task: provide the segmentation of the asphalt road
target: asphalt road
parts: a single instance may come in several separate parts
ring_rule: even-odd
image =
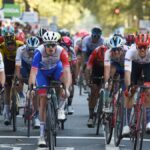
[[[119,147],[115,147],[112,140],[110,145],[106,145],[103,130],[101,127],[100,134],[101,135],[96,136],[96,129],[94,128],[88,128],[86,124],[88,119],[88,103],[86,99],[88,95],[84,94],[81,96],[79,96],[79,91],[77,86],[75,89],[75,95],[73,101],[73,106],[75,111],[73,115],[68,116],[67,120],[65,123],[65,128],[64,130],[60,130],[58,131],[57,142],[57,146],[54,150],[130,150],[132,149],[132,145],[130,139],[127,138],[122,140],[122,141]],[[39,130],[37,129],[31,129],[31,137],[29,138],[25,135],[27,135],[27,129],[24,123],[21,112],[17,117],[17,131],[15,132],[12,131],[12,126],[4,126],[3,123],[3,118],[4,117],[0,116],[0,150],[45,150],[48,148],[38,148],[37,144],[39,136]],[[146,135],[144,140],[143,149],[144,150],[149,150],[150,142],[150,135]]]

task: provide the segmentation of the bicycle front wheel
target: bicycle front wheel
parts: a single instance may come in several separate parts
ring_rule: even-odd
[[[134,140],[134,150],[142,150],[143,140],[143,138],[145,130],[145,108],[143,107],[141,107],[139,118],[137,121],[137,125],[136,134]]]
[[[118,146],[120,143],[122,136],[123,122],[123,117],[124,105],[123,101],[124,103],[123,97],[123,93],[122,92],[120,93],[119,94],[116,106],[116,118],[115,116],[116,120],[114,130],[114,140],[115,146]]]
[[[12,97],[12,102],[11,111],[11,115],[13,123],[13,131],[15,132],[17,127],[16,126],[16,119],[17,111],[17,107],[16,100],[17,102],[15,93],[11,93],[13,94]]]
[[[105,121],[105,125],[104,130],[105,128],[105,133],[106,143],[109,144],[111,140],[113,131],[112,120],[113,122],[113,114],[106,114],[109,116],[107,116]]]
[[[101,125],[102,119],[102,110],[104,98],[104,92],[105,91],[101,90],[100,95],[98,100],[98,104],[97,108],[98,106],[95,117],[95,122],[94,120],[95,124],[97,119],[97,124],[96,135],[100,134],[99,133],[99,129]]]
[[[49,150],[54,150],[54,148],[56,144],[56,119],[54,107],[51,102],[48,102],[47,105],[46,120],[46,141],[49,148]]]

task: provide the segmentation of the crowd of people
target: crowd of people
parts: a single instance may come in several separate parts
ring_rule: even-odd
[[[90,93],[88,97],[89,118],[87,124],[89,128],[93,128],[93,123],[94,109],[99,95],[99,91],[103,83],[106,90],[109,86],[109,79],[114,77],[117,72],[124,81],[123,86],[125,106],[124,107],[126,113],[124,113],[125,117],[124,125],[122,134],[130,134],[129,121],[132,105],[128,104],[130,100],[128,97],[131,84],[137,85],[140,77],[144,74],[144,82],[150,82],[150,36],[147,34],[129,34],[125,36],[119,34],[115,34],[106,40],[102,35],[102,28],[98,26],[92,27],[91,32],[85,31],[78,31],[75,35],[71,35],[68,29],[62,29],[56,32],[41,27],[34,36],[28,28],[24,28],[20,23],[14,21],[10,24],[1,23],[0,50],[0,84],[1,90],[4,90],[4,108],[3,113],[5,125],[10,125],[11,113],[11,100],[10,93],[14,76],[20,81],[17,90],[21,98],[25,97],[23,90],[24,83],[30,87],[33,86],[49,86],[51,79],[59,81],[63,83],[65,89],[60,90],[59,99],[58,120],[64,120],[66,116],[64,108],[65,106],[65,99],[68,98],[68,113],[73,114],[74,110],[72,106],[73,94],[73,88],[70,87],[78,84],[78,79],[82,72],[86,81],[86,85],[90,88]],[[45,132],[45,120],[46,96],[46,89],[38,89],[37,94],[33,94],[34,118],[34,124],[35,128],[40,128],[40,137],[38,145],[40,146],[47,145],[44,138]],[[147,96],[147,107],[146,111],[147,115],[147,121],[146,130],[150,132],[150,111],[149,104],[150,98],[148,91]],[[112,111],[107,105],[103,106],[103,111],[110,112]],[[104,83],[101,82],[100,77],[104,77]],[[36,102],[38,98],[39,102]]]

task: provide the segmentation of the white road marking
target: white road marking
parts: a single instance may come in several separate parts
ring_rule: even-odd
[[[11,150],[21,150],[21,147],[14,147],[14,145],[12,144],[0,144],[0,148],[14,148]]]
[[[74,150],[74,148],[72,147],[55,147],[54,150]],[[35,150],[48,150],[48,148],[38,148]]]

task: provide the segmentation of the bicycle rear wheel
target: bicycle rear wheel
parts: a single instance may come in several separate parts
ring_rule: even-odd
[[[120,93],[119,94],[116,106],[116,120],[114,130],[114,140],[115,146],[118,146],[120,143],[122,136],[123,122],[123,115],[124,105],[123,100],[124,102],[123,97],[123,93],[122,92]]]
[[[100,134],[99,133],[99,129],[101,124],[102,118],[102,110],[104,98],[104,92],[105,91],[101,90],[100,95],[98,100],[97,111],[95,111],[96,113],[94,117],[94,124],[95,126],[97,120],[97,124],[96,135]]]
[[[54,150],[54,148],[56,144],[56,119],[54,107],[52,103],[48,101],[47,105],[46,120],[46,139],[47,145],[49,149],[50,150]]]
[[[136,134],[134,140],[134,150],[142,150],[143,140],[143,138],[145,130],[145,108],[143,107],[141,107],[139,118],[137,121],[137,125]]]

